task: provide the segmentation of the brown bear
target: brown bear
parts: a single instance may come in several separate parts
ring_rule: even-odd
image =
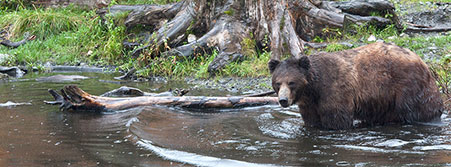
[[[344,51],[329,53],[320,53],[308,56],[303,56],[298,59],[290,58],[283,61],[271,60],[268,65],[272,78],[272,87],[278,95],[279,103],[283,108],[297,103],[305,125],[327,129],[346,129],[354,127],[354,120],[360,120],[362,125],[366,126],[381,125],[394,123],[407,124],[439,120],[443,110],[443,102],[434,78],[426,65],[419,56],[407,49],[381,42],[371,44]]]

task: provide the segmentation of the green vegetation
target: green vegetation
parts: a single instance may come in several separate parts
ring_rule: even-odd
[[[233,10],[228,10],[223,12],[225,13],[223,14],[226,14],[230,16],[233,16],[234,12]]]
[[[0,65],[25,65],[29,67],[37,67],[41,69],[42,65],[48,62],[60,65],[76,65],[82,63],[99,66],[113,65],[123,69],[137,68],[139,76],[162,76],[178,78],[190,76],[195,76],[199,78],[206,78],[210,76],[208,72],[208,66],[213,60],[217,54],[216,50],[210,55],[199,55],[192,58],[187,58],[177,59],[176,57],[162,58],[150,58],[150,53],[142,54],[139,58],[135,59],[128,56],[129,52],[124,49],[121,42],[127,37],[123,24],[128,13],[122,13],[102,19],[93,11],[86,10],[71,6],[64,8],[28,8],[23,6],[14,10],[10,9],[6,9],[0,10],[0,30],[5,30],[9,33],[4,37],[13,41],[21,40],[24,33],[27,32],[37,36],[37,39],[30,41],[26,44],[15,49],[0,46],[0,53],[12,55],[10,59]],[[257,42],[250,37],[241,41],[245,57],[241,62],[233,62],[215,75],[220,76],[230,76],[249,77],[268,76],[266,64],[270,57],[270,53],[265,52],[261,54],[257,54],[255,50]],[[142,2],[138,1],[116,1],[112,3],[129,4],[138,4]],[[165,3],[174,1],[155,1],[155,3]]]
[[[207,70],[209,65],[218,53],[214,50],[212,54],[197,55],[192,58],[167,57],[163,58],[151,58],[152,49],[148,50],[138,58],[129,57],[129,51],[123,48],[122,41],[130,36],[123,25],[128,13],[122,13],[101,18],[93,11],[70,6],[65,8],[36,8],[32,6],[26,6],[26,0],[1,1],[0,12],[0,30],[8,31],[8,34],[0,34],[4,37],[13,41],[22,40],[24,32],[29,32],[38,38],[14,50],[0,45],[0,54],[7,54],[12,55],[9,60],[0,65],[25,65],[29,67],[39,67],[48,62],[61,65],[76,65],[82,63],[99,66],[111,65],[123,69],[137,68],[140,76],[162,76],[178,78],[193,76],[200,78],[211,77]],[[449,84],[451,79],[450,73],[451,33],[444,33],[437,35],[415,36],[411,37],[397,30],[393,25],[380,29],[370,25],[357,26],[351,24],[345,33],[341,29],[327,28],[323,30],[327,37],[314,37],[313,42],[326,42],[330,44],[324,49],[306,49],[304,53],[309,54],[321,51],[331,52],[349,49],[349,47],[339,43],[344,41],[358,46],[373,42],[367,41],[370,36],[408,48],[417,53],[431,65],[444,82]],[[270,75],[267,69],[267,63],[270,57],[270,53],[265,51],[256,51],[256,42],[252,35],[240,42],[244,57],[241,61],[229,64],[222,70],[216,73],[216,76],[258,77]],[[113,0],[111,4],[147,4],[152,3],[161,4],[173,2],[178,0]],[[267,48],[269,38],[261,42]],[[233,15],[233,11],[225,11],[225,14]],[[194,32],[190,27],[186,34]],[[394,4],[407,3],[402,0]],[[280,26],[282,27],[285,20],[283,18]],[[447,2],[451,0],[442,0],[439,2]],[[424,2],[430,0],[420,0]]]
[[[233,62],[228,65],[222,70],[222,74],[228,76],[249,77],[253,77],[270,76],[269,72],[267,68],[267,64],[270,59],[270,53],[266,52],[263,53],[258,55],[246,56],[244,61],[240,62]]]
[[[6,37],[14,41],[20,40],[25,32],[29,32],[38,38],[16,49],[10,49],[3,46],[0,47],[0,53],[5,53],[15,56],[6,63],[8,64],[18,64],[23,65],[38,66],[47,62],[58,64],[76,64],[84,62],[94,65],[105,65],[114,61],[115,64],[121,63],[123,53],[122,42],[125,36],[125,28],[120,20],[125,16],[120,14],[112,18],[107,18],[103,20],[93,11],[86,11],[71,6],[60,9],[46,8],[48,9],[21,9],[8,12],[2,11],[6,14],[0,16],[0,29],[5,30],[9,32]]]

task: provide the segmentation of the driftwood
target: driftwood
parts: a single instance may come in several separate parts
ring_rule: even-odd
[[[224,97],[215,97],[193,96],[169,97],[159,97],[145,96],[121,98],[104,97],[92,95],[85,92],[76,86],[74,85],[66,85],[61,91],[61,95],[55,91],[50,89],[49,93],[54,97],[55,101],[51,102],[45,102],[48,104],[60,104],[60,110],[89,111],[104,112],[122,110],[142,106],[160,105],[173,106],[198,109],[213,108],[235,108],[252,106],[267,105],[271,104],[275,105],[278,104],[277,97],[246,97],[242,96]]]

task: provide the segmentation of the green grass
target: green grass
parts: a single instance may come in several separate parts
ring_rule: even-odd
[[[20,40],[25,32],[29,32],[38,38],[16,49],[10,49],[0,45],[0,53],[5,53],[15,56],[11,59],[5,64],[15,65],[13,64],[30,65],[37,65],[49,62],[56,64],[64,64],[71,65],[83,62],[94,65],[105,65],[109,63],[120,63],[123,58],[124,52],[122,46],[122,41],[126,35],[124,25],[114,23],[120,21],[120,18],[108,18],[104,20],[97,16],[94,11],[85,11],[70,7],[59,9],[38,9],[34,10],[22,9],[16,11],[10,12],[0,16],[0,29],[7,30],[10,32],[8,38],[13,41]],[[115,17],[123,17],[123,15],[119,15]]]
[[[256,55],[256,54],[251,56],[247,56],[244,58],[246,59],[241,62],[233,62],[226,66],[221,72],[222,75],[230,76],[243,77],[255,77],[270,76],[269,72],[267,68],[267,64],[270,58],[270,53],[268,52],[264,52],[264,53]]]
[[[382,40],[386,42],[390,42],[402,47],[408,48],[423,58],[429,60],[434,58],[423,57],[431,52],[431,48],[435,48],[434,53],[432,53],[439,57],[443,57],[444,55],[451,54],[451,33],[447,33],[443,35],[427,35],[415,36],[411,37],[405,34],[401,36],[393,25],[390,25],[383,29],[378,29],[373,26],[354,26],[355,33],[345,33],[344,35],[323,39],[319,37],[315,37],[314,41],[322,42],[326,42],[330,43],[326,48],[318,50],[319,51],[331,52],[344,50],[349,48],[338,43],[342,41],[347,41],[354,44],[367,44],[375,42],[373,41],[368,41],[369,36],[375,36],[377,40]],[[354,47],[361,46],[359,45],[354,45]],[[312,52],[311,50],[308,52]]]
[[[69,9],[65,10],[59,10],[48,8],[49,9],[22,10],[6,13],[0,16],[0,27],[7,30],[13,38],[17,38],[25,32],[29,32],[35,35],[40,39],[44,39],[49,36],[63,32],[68,31],[72,31],[78,27],[81,24],[84,12],[74,11]],[[82,15],[82,17],[79,16]]]

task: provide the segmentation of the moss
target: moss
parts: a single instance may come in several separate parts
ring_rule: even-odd
[[[230,16],[233,16],[234,12],[233,10],[228,10],[224,11],[224,14],[226,14]]]
[[[244,56],[251,56],[256,55],[256,41],[252,39],[252,34],[251,37],[247,38],[245,38],[240,42],[241,46],[241,51]]]
[[[280,23],[279,27],[280,25],[279,29],[280,27],[280,31],[282,31],[285,25],[285,20],[286,22],[285,18],[286,20],[285,16],[282,16]]]
[[[340,51],[348,49],[351,49],[348,46],[340,44],[332,43],[333,44],[329,44],[324,50],[327,52],[333,52]]]

